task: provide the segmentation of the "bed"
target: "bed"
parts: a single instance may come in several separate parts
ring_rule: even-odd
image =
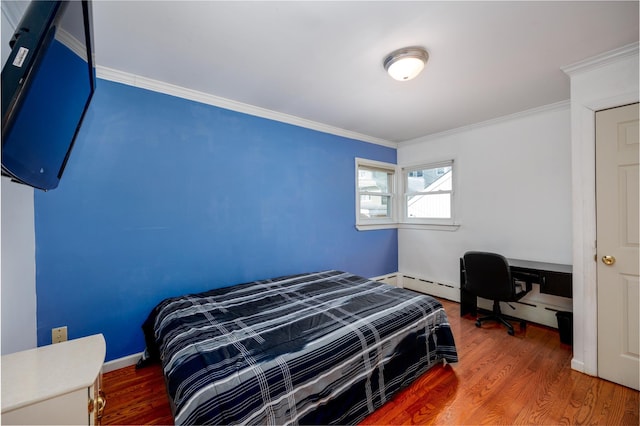
[[[325,271],[263,280],[164,300],[153,309],[143,325],[148,354],[161,360],[175,424],[356,424],[386,402],[396,393],[436,364],[457,362],[457,352],[446,314],[441,304],[432,297],[339,271]]]

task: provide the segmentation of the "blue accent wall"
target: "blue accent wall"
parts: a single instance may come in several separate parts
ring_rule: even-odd
[[[70,339],[102,332],[107,340],[107,361],[143,351],[144,341],[140,326],[153,306],[166,297],[283,275],[328,269],[341,269],[365,276],[378,276],[398,270],[397,230],[360,231],[355,230],[355,157],[396,163],[396,150],[177,98],[108,81],[101,80],[58,189],[48,192],[35,191],[36,274],[38,345],[51,343],[51,328],[67,325]]]

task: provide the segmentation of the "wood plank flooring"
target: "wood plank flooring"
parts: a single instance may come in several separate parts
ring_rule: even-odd
[[[102,386],[107,402],[103,414],[102,425],[174,425],[161,368],[158,363],[138,370],[133,366],[123,368],[103,374]]]
[[[639,395],[637,391],[574,371],[570,369],[571,347],[560,343],[557,330],[530,323],[523,332],[516,323],[516,336],[509,336],[503,327],[493,323],[485,323],[481,329],[476,328],[474,319],[469,316],[460,318],[458,303],[442,300],[450,320],[460,359],[457,364],[435,367],[363,421],[361,425],[402,424],[474,425],[481,424],[522,424],[575,425],[588,424],[639,425]],[[103,374],[103,386],[107,399],[103,420],[103,425],[126,424],[173,424],[160,367],[152,366],[136,371],[133,366]]]

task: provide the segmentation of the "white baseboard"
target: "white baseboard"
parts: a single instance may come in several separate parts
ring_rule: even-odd
[[[393,273],[392,273],[376,277],[370,278],[370,280],[383,282],[398,287],[402,287],[401,282],[401,274],[396,272],[395,272]]]
[[[370,278],[371,280],[378,281],[393,285],[400,288],[405,288],[438,297],[457,302],[459,302],[459,288],[453,284],[445,284],[432,281],[417,277],[406,275],[400,272],[392,273],[376,277]]]
[[[577,360],[574,358],[572,358],[571,363],[571,367],[572,369],[583,373],[587,374],[589,373],[585,373],[585,367],[584,362]]]
[[[452,283],[443,283],[411,275],[399,274],[402,278],[402,287],[408,289],[433,296],[449,300],[456,302],[460,302],[460,291],[458,287]]]
[[[519,301],[511,304],[517,309],[512,310],[505,305],[502,309],[504,313],[527,321],[548,326],[552,328],[558,328],[556,312],[561,311],[572,311],[571,299],[540,293],[538,284],[533,284],[533,290]],[[394,285],[440,298],[460,303],[460,290],[459,283],[440,282],[412,274],[398,273],[392,274],[395,280]],[[478,297],[478,307],[492,311],[492,302]],[[377,279],[380,281],[389,282],[384,279]]]
[[[142,356],[143,352],[135,354],[129,355],[124,357],[109,361],[104,363],[102,369],[102,373],[105,373],[136,364]]]

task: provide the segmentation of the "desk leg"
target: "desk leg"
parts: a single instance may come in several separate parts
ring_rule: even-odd
[[[477,315],[477,297],[474,295],[468,292],[461,288],[460,297],[460,317],[470,313],[475,316]]]
[[[464,285],[466,281],[464,267],[463,259],[460,257],[460,317],[470,313],[475,316],[477,315],[477,297],[464,289]]]

